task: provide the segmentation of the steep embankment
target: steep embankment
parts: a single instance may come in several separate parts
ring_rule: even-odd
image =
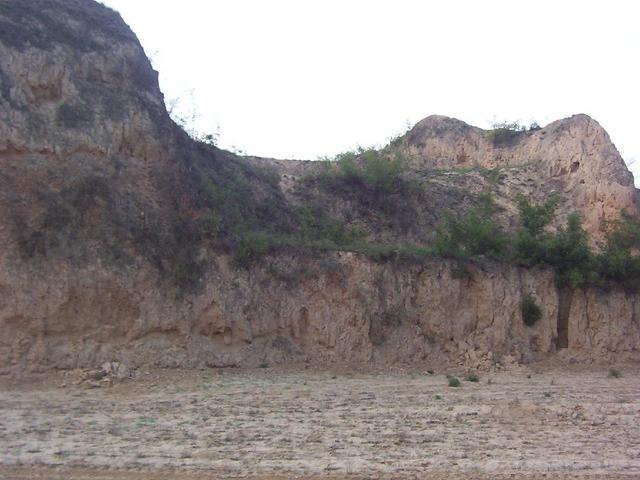
[[[597,235],[604,219],[612,218],[622,207],[635,211],[636,194],[631,177],[603,129],[586,116],[577,116],[497,142],[483,131],[453,119],[428,117],[384,152],[404,154],[412,163],[402,188],[393,188],[380,199],[379,190],[327,189],[320,184],[322,164],[242,159],[189,137],[168,118],[156,76],[137,39],[116,13],[90,0],[6,0],[0,3],[0,348],[0,369],[90,366],[111,360],[167,366],[257,365],[264,362],[439,362],[463,360],[475,368],[509,356],[528,362],[566,345],[572,353],[603,360],[637,354],[640,337],[636,311],[638,296],[619,290],[557,290],[551,271],[520,268],[483,261],[466,264],[435,259],[377,264],[359,254],[308,247],[321,242],[306,237],[331,229],[330,250],[355,237],[350,229],[361,228],[371,241],[428,241],[445,208],[465,210],[473,204],[478,193],[491,186],[501,209],[501,222],[508,228],[516,225],[514,198],[518,192],[540,201],[553,189],[560,197],[560,221],[572,209],[584,212],[589,230]],[[541,307],[542,319],[533,328],[523,325],[520,303],[530,293]],[[281,238],[279,251],[273,251],[265,238]],[[318,224],[318,211],[329,217]]]

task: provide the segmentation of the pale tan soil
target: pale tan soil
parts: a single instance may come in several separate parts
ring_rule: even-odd
[[[42,381],[14,383],[5,377],[0,386],[0,478],[72,479],[223,478],[235,477],[268,478],[416,477],[421,478],[640,478],[640,377],[635,366],[624,367],[622,379],[609,378],[607,369],[551,369],[539,374],[529,368],[482,376],[479,383],[463,381],[461,389],[448,387],[445,375],[420,373],[346,374],[258,371],[151,372],[137,380],[95,390],[72,385],[72,377],[57,374]]]

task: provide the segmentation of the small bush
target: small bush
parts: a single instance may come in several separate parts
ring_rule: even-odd
[[[155,418],[143,416],[139,417],[136,423],[136,425],[138,428],[155,425],[157,423]]]
[[[288,244],[286,238],[269,232],[261,231],[251,231],[240,234],[236,248],[235,259],[236,264],[243,267],[247,267],[254,261],[265,255],[273,252],[279,248]]]
[[[544,228],[552,221],[555,211],[559,202],[557,197],[553,197],[541,205],[532,205],[522,194],[518,194],[517,199],[520,220],[524,229],[533,237],[537,237],[544,232]]]
[[[543,230],[551,220],[558,200],[552,199],[541,205],[532,205],[522,196],[518,198],[522,227],[516,234],[513,240],[513,258],[520,265],[530,267],[541,264],[548,265],[554,269],[558,284],[575,288],[582,287],[597,280],[598,275],[594,256],[591,250],[587,233],[583,230],[581,217],[575,212],[569,215],[566,226],[560,228],[554,236],[547,233]]]
[[[397,192],[402,184],[402,175],[406,169],[404,160],[400,157],[390,158],[384,158],[378,151],[370,149],[356,153],[350,152],[343,154],[337,156],[337,163],[341,178],[349,183],[359,184],[371,189],[380,194],[387,194]]]
[[[500,259],[504,257],[508,246],[509,240],[498,224],[494,220],[495,207],[491,194],[485,191],[479,198],[479,204],[460,218],[456,218],[451,214],[446,215],[444,222],[438,226],[433,244],[435,253],[445,257],[462,258],[479,255],[484,255],[494,259]]]
[[[526,131],[526,127],[516,122],[511,123],[507,122],[502,122],[492,124],[492,129],[486,132],[486,137],[493,143],[494,147],[510,146],[516,143],[519,139],[521,134]]]
[[[461,382],[460,381],[457,377],[453,376],[448,376],[448,383],[449,387],[459,387],[461,386]]]
[[[337,155],[333,161],[324,161],[324,167],[318,174],[311,177],[316,180],[321,187],[328,191],[353,198],[368,208],[372,208],[390,215],[406,209],[406,201],[401,203],[401,197],[408,194],[412,191],[419,191],[418,184],[407,178],[405,174],[407,168],[405,159],[397,153],[392,156],[370,149],[360,149]]]
[[[622,373],[620,370],[613,368],[609,370],[609,377],[614,378],[620,378],[622,377]]]
[[[536,303],[534,299],[531,295],[527,294],[522,298],[521,303],[521,310],[523,321],[527,326],[533,326],[542,317],[542,313],[539,307]]]
[[[473,373],[466,376],[465,379],[467,381],[476,383],[480,381],[479,377],[477,374]]]
[[[200,190],[200,196],[204,204],[209,210],[208,222],[214,221],[210,224],[216,232],[227,233],[235,229],[239,225],[246,225],[251,216],[248,210],[248,205],[247,198],[249,198],[251,186],[245,178],[239,175],[227,177],[224,181],[216,182],[206,178],[201,181]]]
[[[529,267],[544,263],[547,259],[547,251],[549,236],[545,233],[544,229],[552,220],[558,201],[556,196],[541,205],[532,205],[521,193],[517,198],[521,228],[516,234],[514,240],[514,255],[518,264]]]
[[[517,231],[513,239],[513,254],[515,262],[519,265],[526,267],[532,267],[538,265],[544,264],[547,258],[547,244],[546,239],[542,239],[534,236],[526,229],[522,229]]]
[[[492,129],[486,132],[486,138],[493,142],[494,147],[498,147],[511,146],[517,143],[520,139],[522,134],[528,131],[539,130],[540,128],[537,122],[534,122],[528,127],[517,122],[500,122],[492,124]]]
[[[559,283],[573,288],[582,287],[594,278],[592,274],[594,272],[593,257],[586,232],[582,227],[582,218],[576,213],[571,213],[568,218],[567,226],[559,230],[558,234],[551,238],[546,244],[546,263],[554,267]]]
[[[408,244],[401,245],[393,244],[370,244],[362,243],[354,247],[354,250],[365,255],[373,261],[382,263],[391,261],[402,262],[420,262],[434,254],[434,250],[428,247]]]
[[[640,257],[636,253],[640,248],[640,220],[631,216],[627,212],[623,211],[619,220],[610,223],[606,243],[595,259],[599,276],[603,279],[622,283],[628,290],[635,291],[640,290]]]
[[[336,246],[342,246],[358,244],[364,241],[367,232],[360,228],[347,226],[343,221],[336,219],[330,217],[318,207],[312,206],[300,206],[295,211],[299,227],[298,232],[299,242],[304,245],[320,241],[326,241]]]

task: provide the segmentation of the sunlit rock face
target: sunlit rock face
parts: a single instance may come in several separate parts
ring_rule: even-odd
[[[400,362],[433,364],[451,362],[484,368],[504,359],[526,362],[542,359],[566,346],[571,355],[605,361],[636,356],[639,343],[638,296],[620,291],[560,291],[551,272],[484,262],[465,266],[436,258],[419,264],[375,263],[356,253],[281,252],[238,269],[225,245],[212,247],[211,232],[198,230],[206,212],[199,199],[203,183],[218,185],[239,172],[245,180],[242,200],[254,206],[255,220],[287,232],[294,207],[314,195],[304,178],[319,168],[315,163],[241,158],[191,140],[168,117],[156,76],[139,42],[117,13],[90,0],[3,0],[0,9],[0,371],[86,367],[117,360],[133,367],[145,364],[167,367],[250,366],[307,362],[313,364],[388,365]],[[404,242],[427,239],[444,208],[465,208],[467,194],[493,188],[505,228],[516,225],[515,196],[521,192],[538,202],[555,193],[560,197],[560,223],[572,209],[580,211],[593,238],[601,238],[603,221],[617,217],[621,208],[636,212],[636,193],[631,176],[605,131],[586,115],[576,115],[534,131],[518,133],[498,141],[487,132],[446,117],[426,117],[387,151],[404,153],[410,160],[411,174],[420,179],[441,168],[424,196],[405,199],[416,205],[410,228],[388,229],[394,219],[359,211],[340,199],[323,196],[325,210],[361,221],[372,237]],[[543,316],[533,328],[523,324],[520,304],[524,293],[535,297]],[[569,335],[559,342],[560,323]],[[497,169],[489,178],[482,170]],[[275,169],[265,175],[264,164]]]
[[[503,136],[468,125],[461,121],[443,116],[430,116],[417,123],[402,140],[399,149],[407,154],[416,169],[504,169],[506,187],[502,193],[506,198],[514,198],[516,192],[541,196],[555,194],[561,197],[561,208],[564,213],[575,210],[582,214],[586,229],[597,239],[601,239],[605,222],[619,217],[622,208],[633,214],[638,211],[638,198],[632,175],[606,132],[595,120],[583,114],[553,122],[543,128],[520,132],[503,132]]]

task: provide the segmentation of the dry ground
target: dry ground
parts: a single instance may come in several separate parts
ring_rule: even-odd
[[[342,374],[297,372],[251,371],[142,372],[140,378],[104,388],[87,388],[60,374],[27,382],[1,379],[0,392],[0,478],[32,479],[157,479],[250,477],[262,479],[371,477],[454,478],[640,478],[640,377],[637,367],[625,366],[622,378],[609,378],[607,369],[548,368],[542,373],[529,369],[483,375],[477,383],[462,380],[462,387],[450,388],[443,373]]]

